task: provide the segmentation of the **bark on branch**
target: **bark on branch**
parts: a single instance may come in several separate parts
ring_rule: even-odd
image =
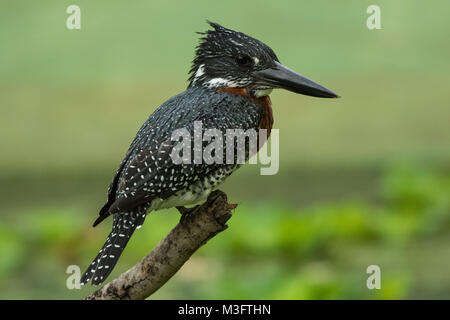
[[[193,253],[210,239],[227,228],[226,222],[232,217],[231,210],[237,206],[228,204],[226,194],[218,190],[210,194],[206,202],[200,206],[194,211],[182,217],[179,223],[158,244],[149,254],[133,267],[115,279],[85,298],[87,300],[133,300],[144,299],[148,297],[162,286],[177,272]]]

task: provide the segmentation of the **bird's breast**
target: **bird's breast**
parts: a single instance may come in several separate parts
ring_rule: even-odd
[[[267,129],[267,137],[269,137],[272,129],[274,119],[273,118],[273,114],[272,110],[270,97],[267,95],[259,98],[253,97],[249,94],[246,88],[241,88],[225,87],[218,90],[220,92],[226,92],[234,94],[240,95],[257,103],[262,106],[263,111],[259,125],[259,129]]]

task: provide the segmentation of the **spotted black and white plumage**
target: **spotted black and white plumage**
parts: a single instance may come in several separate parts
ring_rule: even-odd
[[[247,88],[250,92],[257,89],[262,90],[270,89],[270,87],[257,82],[251,73],[258,70],[262,70],[273,66],[275,61],[279,61],[272,49],[262,42],[243,33],[225,28],[215,23],[209,23],[214,29],[200,34],[204,36],[200,41],[196,51],[196,55],[191,68],[190,84],[189,87],[197,86],[201,86],[209,88],[233,87]]]
[[[80,283],[84,284],[92,278],[92,284],[96,285],[104,281],[114,267],[122,252],[135,230],[141,227],[145,219],[148,206],[148,204],[136,207],[131,212],[125,212],[114,215],[112,230],[108,236],[102,248],[80,280]]]
[[[109,188],[108,201],[102,209],[94,226],[110,215],[114,216],[113,230],[108,237],[102,249],[80,281],[84,284],[91,279],[93,284],[100,284],[108,276],[132,233],[145,220],[145,212],[166,208],[194,204],[205,200],[211,191],[215,188],[240,166],[236,161],[232,164],[226,164],[226,147],[223,153],[223,164],[174,164],[170,156],[172,148],[178,142],[171,140],[172,132],[176,129],[186,128],[194,136],[194,121],[201,121],[204,129],[215,128],[221,131],[226,139],[226,129],[257,129],[262,115],[261,105],[241,96],[225,92],[218,92],[199,87],[193,87],[167,101],[154,112],[144,124],[133,141]],[[236,149],[234,156],[238,154]]]
[[[216,129],[222,133],[223,141],[227,140],[227,129],[258,130],[260,125],[267,126],[270,130],[273,120],[268,95],[273,88],[282,88],[299,93],[322,97],[336,97],[336,94],[287,68],[280,64],[276,55],[267,45],[245,34],[228,29],[214,23],[209,24],[214,28],[203,33],[190,72],[189,85],[186,91],[173,97],[161,105],[148,119],[143,125],[132,142],[111,183],[108,192],[108,200],[99,213],[98,219],[94,223],[94,227],[112,214],[113,227],[104,245],[81,279],[82,285],[90,281],[94,284],[101,284],[109,275],[134,231],[143,224],[146,214],[159,209],[189,205],[204,201],[213,190],[241,165],[237,160],[238,152],[236,148],[237,144],[224,145],[222,161],[211,163],[174,164],[170,155],[177,142],[171,139],[174,130],[185,128],[193,137],[194,133],[194,123],[198,121],[202,123],[203,132],[208,129]],[[227,148],[234,148],[234,161],[227,164],[226,158]],[[248,140],[246,140],[245,161],[249,156]],[[204,141],[201,147],[205,148],[208,143]]]

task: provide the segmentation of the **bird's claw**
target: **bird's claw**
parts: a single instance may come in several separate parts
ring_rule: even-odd
[[[180,212],[181,216],[180,223],[183,224],[185,223],[188,216],[199,208],[199,205],[196,205],[196,206],[189,208],[187,208],[183,206],[177,206],[176,209]]]
[[[187,208],[183,206],[177,206],[176,208],[180,213],[182,215],[188,214],[196,210],[199,206],[200,205],[196,205],[196,206],[189,208]]]

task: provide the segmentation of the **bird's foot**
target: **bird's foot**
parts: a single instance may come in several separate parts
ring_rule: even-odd
[[[196,205],[196,206],[189,208],[187,208],[183,206],[177,206],[176,208],[180,213],[182,215],[188,214],[196,210],[199,206],[200,205]]]
[[[183,206],[177,206],[176,209],[180,212],[181,216],[180,223],[183,224],[186,220],[187,217],[192,213],[197,210],[200,206],[201,205],[196,205],[196,206],[189,208],[187,208]]]

